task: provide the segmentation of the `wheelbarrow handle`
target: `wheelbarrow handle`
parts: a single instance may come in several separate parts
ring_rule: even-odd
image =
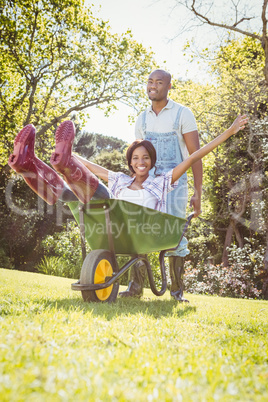
[[[186,232],[191,221],[194,216],[194,212],[193,212],[189,215],[188,216],[186,220],[186,222],[183,229],[180,239],[178,243],[178,246],[176,248],[178,247],[182,239]]]
[[[181,235],[180,240],[177,247],[179,247],[181,241],[187,230],[189,225],[190,225],[190,223],[194,216],[194,212],[192,212],[187,218],[185,224]]]
[[[180,241],[181,241],[181,240],[185,233],[191,221],[194,216],[194,212],[192,212],[187,218],[183,231]]]
[[[187,218],[181,235],[177,246],[173,248],[165,250],[165,252],[170,251],[175,251],[179,246],[181,241],[184,236],[191,221],[194,216],[194,212],[192,212]]]

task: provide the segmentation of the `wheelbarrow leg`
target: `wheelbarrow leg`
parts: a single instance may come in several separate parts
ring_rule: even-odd
[[[183,285],[184,263],[184,257],[176,256],[170,256],[169,259],[170,274],[171,280],[171,286],[170,293],[172,297],[176,300],[180,302],[189,302],[187,299],[183,298]]]
[[[121,297],[133,297],[140,298],[143,294],[144,281],[145,279],[146,268],[145,264],[141,261],[138,261],[131,267],[130,272],[130,278],[127,290],[119,293],[120,298]]]

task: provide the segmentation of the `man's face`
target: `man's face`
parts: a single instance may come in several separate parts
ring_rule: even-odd
[[[147,85],[147,92],[148,96],[151,101],[161,101],[167,99],[168,92],[171,88],[171,84],[169,79],[167,75],[163,72],[159,71],[155,71],[150,74]]]

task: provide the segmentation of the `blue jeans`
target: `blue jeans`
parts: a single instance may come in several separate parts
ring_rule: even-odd
[[[103,199],[108,199],[113,198],[111,193],[109,190],[100,180],[97,188],[92,198],[92,200]],[[73,193],[67,183],[64,183],[64,188],[59,198],[60,201],[66,202],[79,201],[75,194]]]

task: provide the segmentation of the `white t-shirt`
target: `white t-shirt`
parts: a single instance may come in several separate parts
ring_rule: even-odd
[[[163,212],[167,212],[167,194],[178,186],[178,180],[171,185],[173,169],[168,172],[155,177],[149,176],[143,183],[143,188],[149,193],[156,199],[156,204],[153,209]],[[134,195],[136,198],[136,190],[130,190],[129,188],[135,179],[135,176],[131,177],[121,172],[116,172],[108,171],[108,185],[109,189],[114,197],[118,199],[121,192],[126,189],[132,191],[132,200]],[[134,202],[128,199],[126,201]]]
[[[123,200],[143,206],[148,208],[155,209],[156,209],[157,203],[158,203],[158,199],[153,195],[145,189],[135,190],[130,189],[128,188],[124,188],[119,193],[117,198]]]
[[[188,156],[188,152],[183,136],[185,134],[193,131],[197,131],[197,126],[195,118],[192,112],[189,108],[183,106],[183,109],[181,113],[180,126],[174,131],[174,125],[179,109],[182,105],[169,99],[167,104],[161,111],[158,115],[155,114],[151,106],[146,110],[146,131],[150,132],[161,133],[166,133],[176,131],[178,136],[179,144],[182,152],[183,160]],[[144,139],[143,126],[142,128],[143,112],[138,117],[136,122],[135,129],[135,135],[136,139]]]

